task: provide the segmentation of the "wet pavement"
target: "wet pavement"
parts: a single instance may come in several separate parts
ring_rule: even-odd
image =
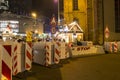
[[[13,76],[13,80],[120,80],[120,53],[115,54],[114,52],[113,54],[109,54],[95,55],[82,57],[76,58],[71,58],[66,60],[62,60],[59,65],[54,65],[49,67],[45,67],[38,64],[33,63],[33,67],[32,67],[31,71],[26,71],[21,73],[16,76]]]

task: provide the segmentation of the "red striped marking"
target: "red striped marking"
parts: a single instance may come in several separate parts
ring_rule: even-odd
[[[14,69],[17,65],[17,61],[14,65]]]
[[[15,46],[14,51],[14,53],[17,49],[17,46]]]
[[[49,49],[49,46],[47,45],[44,47],[47,49]]]
[[[57,57],[56,59],[55,57],[55,62],[58,61]]]
[[[29,60],[32,60],[32,56],[29,52],[28,50],[27,52],[27,58],[28,56]]]
[[[14,62],[17,58],[17,54],[14,58]]]
[[[11,80],[11,77],[12,73],[11,75],[11,70],[6,64],[3,60],[2,62],[2,74],[9,80]]]
[[[10,56],[11,56],[11,52],[12,48],[11,50],[11,45],[3,45],[3,46]]]
[[[59,42],[55,43],[59,46],[61,46],[61,44]]]
[[[61,55],[58,53],[61,53],[57,50],[59,49],[55,49],[55,51],[59,57]]]
[[[31,49],[32,47],[32,43],[31,42],[27,42],[27,44],[28,44]]]
[[[48,62],[49,60],[48,56],[47,58],[46,58]]]
[[[30,68],[30,65],[26,63],[26,68]]]
[[[47,52],[46,53],[49,57],[49,53]]]

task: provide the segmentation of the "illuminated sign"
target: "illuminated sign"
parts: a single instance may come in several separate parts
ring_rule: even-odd
[[[5,31],[8,27],[9,24],[9,28],[10,28],[12,32],[18,33],[19,31],[19,21],[15,21],[11,20],[7,21],[6,20],[4,21],[0,21],[0,32],[1,32]]]

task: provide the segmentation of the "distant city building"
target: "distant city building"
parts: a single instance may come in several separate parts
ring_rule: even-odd
[[[13,13],[4,11],[4,12],[0,14],[0,33],[2,33],[8,26],[9,24],[9,27],[12,31],[13,32],[20,34],[25,34],[27,30],[28,31],[33,31],[37,30],[39,34],[40,33],[43,33],[43,23],[41,21],[37,20],[35,22],[35,18],[34,20],[33,18],[20,15],[14,14]]]

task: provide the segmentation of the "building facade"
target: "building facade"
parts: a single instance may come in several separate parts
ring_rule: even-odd
[[[76,21],[80,26],[83,29],[84,33],[84,40],[92,41],[96,44],[103,44],[105,40],[106,41],[109,41],[120,40],[120,37],[117,37],[120,35],[120,31],[119,18],[116,17],[118,17],[120,13],[119,12],[119,5],[115,5],[120,2],[120,0],[63,0],[63,10],[62,14],[64,18],[64,22],[67,24],[69,24],[74,21]],[[105,38],[105,34],[104,31],[106,27],[106,25],[109,29],[109,37],[107,38]]]
[[[40,21],[36,19],[36,20],[30,17],[18,15],[8,12],[2,12],[4,13],[0,14],[0,35],[7,27],[7,25],[9,25],[12,31],[19,34],[25,34],[27,30],[28,31],[36,31],[37,30],[39,34],[42,34],[43,32],[43,23]]]

